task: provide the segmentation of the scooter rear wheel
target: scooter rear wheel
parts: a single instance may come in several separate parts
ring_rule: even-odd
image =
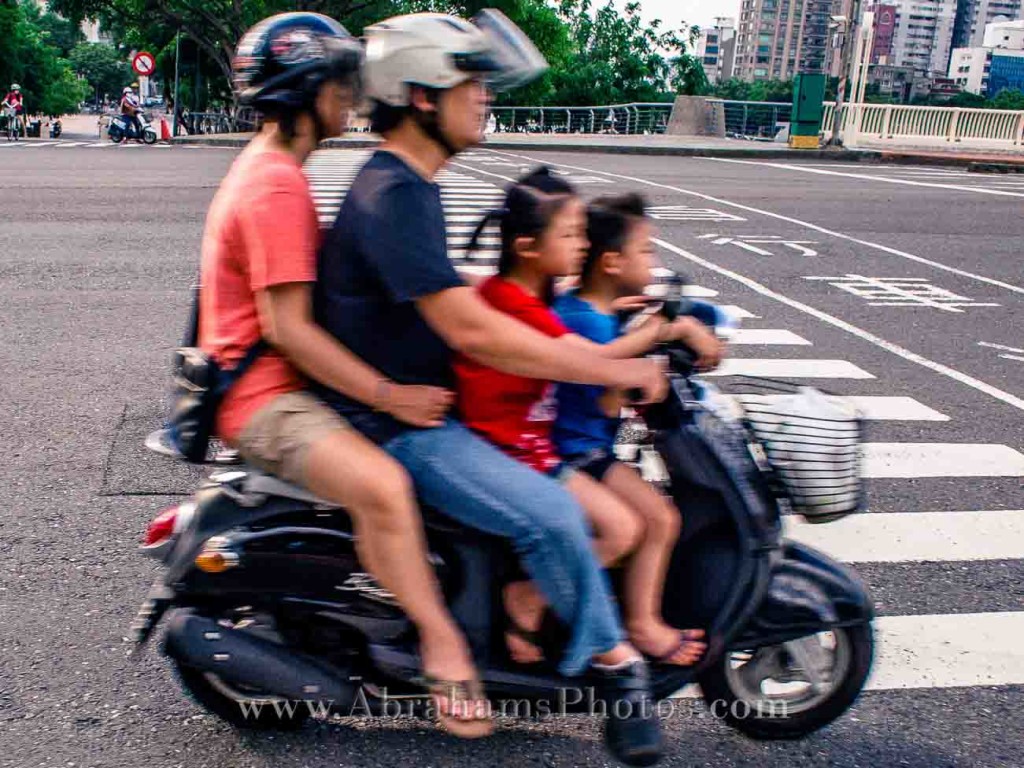
[[[702,675],[699,681],[704,699],[714,715],[746,735],[759,740],[790,740],[802,738],[834,721],[850,707],[862,690],[872,665],[874,645],[871,624],[862,624],[821,633],[780,645],[768,646],[747,652],[730,652]],[[816,685],[802,666],[813,660],[818,671]]]
[[[244,730],[273,731],[292,731],[300,729],[311,716],[310,710],[300,702],[290,701],[264,692],[242,687],[224,680],[216,674],[188,666],[172,659],[180,683],[187,693],[204,709],[236,728]],[[270,629],[261,624],[236,622],[232,611],[227,613],[223,621],[228,622],[237,630],[251,626],[254,631],[265,636]]]

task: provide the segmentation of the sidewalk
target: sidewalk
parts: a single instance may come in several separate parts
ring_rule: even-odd
[[[794,150],[783,144],[707,137],[667,136],[553,135],[549,134],[490,134],[481,146],[489,149],[515,151],[545,151],[690,157],[708,157],[800,160],[809,159],[854,162],[884,162],[921,165],[943,165],[966,166],[981,170],[1024,171],[1024,152],[1016,154],[982,153],[928,149],[890,149],[886,148]],[[220,134],[214,135],[179,137],[171,141],[178,144],[236,147],[245,146],[252,134]],[[377,146],[379,140],[370,134],[353,134],[341,138],[325,141],[324,147],[357,149]]]

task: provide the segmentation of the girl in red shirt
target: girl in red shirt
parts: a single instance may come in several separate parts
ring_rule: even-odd
[[[550,337],[563,337],[613,359],[643,355],[658,342],[684,337],[692,331],[689,322],[668,323],[655,315],[637,330],[606,345],[596,344],[570,331],[550,308],[557,278],[578,274],[588,251],[586,205],[567,182],[541,167],[509,188],[503,209],[488,214],[470,245],[471,251],[487,222],[496,219],[500,222],[502,250],[497,273],[478,288],[486,301]],[[594,528],[596,553],[606,567],[625,562],[628,580],[629,558],[652,532],[650,509],[643,515],[597,480],[566,465],[558,455],[550,436],[555,417],[553,383],[503,373],[463,357],[455,362],[458,406],[465,424],[514,457],[561,482],[579,501]],[[631,641],[639,650],[664,663],[687,666],[696,662],[706,649],[702,631],[673,629],[658,615],[632,609],[652,601],[644,599],[623,606]],[[527,581],[507,585],[504,599],[511,613],[506,638],[512,658],[523,664],[542,660],[536,631],[543,619],[544,603],[538,591]],[[666,504],[674,526],[678,530],[679,516],[672,504]],[[660,591],[662,584],[651,585],[649,591]]]

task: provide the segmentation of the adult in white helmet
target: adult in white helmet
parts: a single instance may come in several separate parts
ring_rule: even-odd
[[[141,103],[131,87],[129,86],[123,89],[120,105],[121,113],[134,128],[134,134],[136,141],[142,142],[142,127],[138,117],[141,110]]]
[[[12,83],[9,91],[0,105],[5,109],[9,108],[13,110],[15,114],[15,119],[21,123],[21,131],[22,135],[27,135],[27,127],[25,119],[23,94],[22,94],[20,85],[17,83]]]
[[[652,399],[665,394],[665,376],[651,360],[607,360],[568,341],[548,337],[493,309],[465,284],[449,260],[440,191],[434,179],[450,157],[482,141],[491,90],[527,83],[547,69],[543,57],[516,26],[497,11],[487,10],[470,21],[438,14],[405,15],[384,21],[366,29],[365,90],[370,101],[372,126],[385,140],[354,181],[321,250],[314,306],[318,323],[392,382],[451,387],[453,354],[460,353],[499,370],[523,376],[643,391]],[[452,417],[433,429],[413,429],[340,393],[317,387],[317,393],[352,424],[398,460],[412,476],[421,500],[468,525],[510,539],[531,579],[543,594],[543,602],[506,589],[510,640],[533,639],[546,611],[569,627],[569,640],[557,665],[564,675],[582,675],[590,666],[604,672],[608,699],[629,701],[628,716],[610,718],[607,733],[610,748],[624,761],[639,764],[657,757],[661,737],[651,707],[642,706],[649,698],[647,670],[641,656],[627,643],[606,578],[595,557],[582,510],[557,480],[538,473],[492,446]],[[464,686],[469,703],[482,694],[474,684]]]

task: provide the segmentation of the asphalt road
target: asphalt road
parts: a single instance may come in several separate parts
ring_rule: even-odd
[[[1024,510],[1019,452],[1024,450],[1024,222],[1024,176],[990,176],[919,169],[527,153],[476,152],[461,160],[447,184],[500,184],[537,160],[568,172],[588,196],[637,188],[659,207],[663,259],[721,302],[744,310],[747,329],[773,332],[735,348],[735,355],[761,371],[773,360],[803,361],[812,383],[843,394],[904,400],[875,401],[868,438],[878,445],[870,508],[881,529],[922,516],[921,535],[895,541],[897,554],[854,556],[876,597],[886,632],[874,686],[839,723],[800,744],[757,744],[716,723],[698,703],[684,699],[667,725],[668,765],[778,766],[1021,766],[1024,761],[1019,713],[1024,701],[1020,640],[1004,631],[1021,627],[1023,568],[1018,510]],[[140,439],[161,420],[170,351],[183,327],[205,209],[235,152],[209,148],[60,147],[0,148],[6,182],[0,197],[0,300],[4,459],[0,477],[0,766],[27,766],[606,765],[598,723],[578,718],[542,723],[504,723],[497,737],[479,744],[458,743],[415,721],[316,723],[293,735],[240,735],[200,711],[181,694],[166,663],[153,652],[129,662],[123,637],[155,570],[134,551],[141,532],[158,510],[190,492],[198,472],[145,453]],[[998,534],[992,543],[967,536],[931,547],[958,516]],[[332,169],[359,159],[334,152],[318,161],[325,189]],[[904,647],[906,621],[919,619],[921,648]]]

